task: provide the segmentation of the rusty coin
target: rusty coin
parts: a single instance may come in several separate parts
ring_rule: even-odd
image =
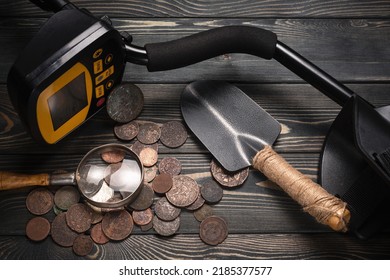
[[[135,141],[133,145],[131,146],[131,150],[139,156],[142,149],[146,148],[148,147],[154,149],[158,154],[158,143],[156,143],[149,145],[144,144],[139,141]]]
[[[152,148],[148,147],[141,149],[139,156],[142,163],[144,167],[150,167],[156,164],[158,160],[158,156],[157,151]]]
[[[26,225],[26,234],[29,239],[35,241],[41,241],[43,240],[49,235],[51,226],[50,227],[50,223],[46,218],[40,217],[35,217],[31,219],[30,219]]]
[[[26,199],[26,206],[27,208],[30,212],[31,213],[35,215],[43,215],[49,212],[52,208],[54,204],[53,194],[48,190],[44,188],[39,188],[32,190],[28,195]]]
[[[177,158],[171,157],[166,157],[162,159],[159,164],[158,167],[160,173],[166,173],[172,175],[172,176],[179,175],[181,172],[182,167],[180,162]]]
[[[166,146],[170,148],[176,148],[182,146],[186,141],[188,137],[188,135],[187,131],[185,127],[181,122],[177,121],[169,121],[171,122],[164,123],[161,128],[161,132],[160,141]]]
[[[201,194],[204,199],[209,203],[216,203],[220,201],[222,199],[223,195],[223,190],[220,186],[219,184],[212,180],[207,180],[203,185],[201,189]]]
[[[51,236],[54,242],[59,245],[63,247],[71,247],[73,244],[74,240],[78,235],[76,232],[69,228],[66,221],[66,213],[59,213],[54,219],[51,226]]]
[[[83,235],[78,235],[75,239],[72,248],[74,253],[79,256],[85,256],[89,254],[92,250],[93,246],[93,242],[90,236],[89,236],[82,234]]]
[[[198,196],[199,197],[195,200],[196,201],[187,207],[185,208],[188,210],[192,211],[196,210],[200,208],[204,205],[205,201],[200,192]],[[201,191],[201,188],[200,189]]]
[[[105,244],[109,242],[109,238],[103,232],[101,223],[97,223],[99,224],[96,224],[92,227],[91,232],[90,234],[92,239],[96,244],[101,244],[99,245]]]
[[[165,194],[169,202],[178,207],[186,207],[194,203],[198,196],[199,192],[199,188],[195,180],[188,176],[180,175],[173,177],[173,184],[170,190]]]
[[[140,226],[144,226],[148,224],[152,221],[153,217],[153,210],[152,212],[151,208],[146,208],[148,209],[137,211],[138,210],[134,210],[132,213],[133,220],[136,225]]]
[[[80,199],[80,195],[77,189],[73,186],[65,186],[58,189],[55,193],[54,198],[54,202],[56,206],[62,210],[66,210],[72,205],[78,203]]]
[[[171,221],[175,219],[179,216],[181,212],[181,208],[179,208],[171,204],[166,198],[167,197],[161,197],[156,203],[154,207],[155,214],[156,214],[159,219],[166,221]]]
[[[161,131],[160,127],[156,123],[148,122],[149,123],[144,123],[139,126],[139,131],[137,137],[138,140],[144,144],[151,144],[155,143],[160,139]]]
[[[154,192],[151,186],[147,184],[144,184],[139,195],[137,197],[129,206],[134,210],[138,210],[138,211],[147,209],[148,208],[152,205],[154,196]]]
[[[225,220],[219,217],[215,216],[210,216],[203,220],[200,225],[200,237],[203,242],[210,245],[217,245],[221,243],[225,240],[228,235],[228,228],[226,223]]]
[[[153,190],[157,193],[162,194],[167,192],[168,191],[169,191],[173,184],[173,180],[171,175],[169,174],[163,173],[156,176],[152,183]]]
[[[125,210],[115,211],[106,213],[102,221],[102,229],[104,233],[109,239],[117,241],[122,240],[128,237],[131,233],[133,229],[134,223],[132,218],[129,212]]]
[[[153,219],[151,222],[145,225],[141,226],[140,225],[141,230],[145,232],[146,231],[148,231],[153,228]]]
[[[157,170],[158,170],[157,166],[153,165],[155,166],[149,167],[144,169],[144,180],[149,183],[150,182],[152,182],[155,178],[157,174]]]
[[[115,150],[117,151],[111,151],[103,152],[101,155],[101,157],[106,163],[113,164],[121,162],[124,158],[125,156],[125,152],[120,150]]]
[[[123,124],[119,124],[115,125],[114,129],[114,133],[119,140],[129,141],[133,139],[137,136],[139,130],[139,126],[137,122],[135,121],[131,121],[131,122]]]
[[[153,221],[153,228],[159,235],[166,236],[170,236],[176,233],[178,230],[180,226],[180,216],[175,219],[171,221],[164,221],[160,219],[156,216],[154,216]]]
[[[207,218],[208,217],[213,215],[213,211],[212,207],[207,204],[205,204],[202,206],[193,213],[195,218],[200,222]]]
[[[78,203],[71,206],[66,213],[66,221],[69,227],[76,232],[81,233],[86,231],[91,227],[92,219],[92,209],[90,208],[86,205],[81,203]]]
[[[239,186],[243,184],[247,178],[249,174],[249,167],[243,169],[236,172],[230,172],[225,169],[218,163],[213,159],[211,162],[211,172],[214,179],[219,183],[224,186],[229,187],[235,187]]]
[[[120,123],[127,123],[133,120],[141,113],[144,103],[144,97],[142,92],[139,87],[132,84],[126,83],[122,83],[114,88],[107,99],[106,109],[108,114],[111,119]]]

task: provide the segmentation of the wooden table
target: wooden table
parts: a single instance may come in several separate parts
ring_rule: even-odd
[[[122,1],[81,0],[73,2],[97,15],[109,15],[115,27],[132,34],[136,45],[173,39],[215,27],[238,24],[261,27],[275,32],[279,39],[377,106],[390,104],[390,1],[345,1],[283,1],[279,0],[257,1],[248,0],[242,1],[225,0],[221,1],[132,0]],[[353,235],[336,233],[317,223],[309,216],[277,186],[271,184],[258,172],[251,170],[248,180],[239,188],[225,189],[222,201],[213,206],[215,213],[227,220],[230,236],[219,246],[208,246],[199,239],[199,225],[190,211],[183,211],[180,231],[172,237],[159,237],[153,231],[143,232],[138,228],[124,241],[95,246],[86,259],[386,259],[390,257],[390,237],[388,229],[367,240],[360,240]],[[139,119],[162,123],[173,120],[182,120],[179,103],[181,92],[189,82],[204,79],[222,80],[236,84],[278,120],[284,127],[275,147],[293,166],[317,181],[320,153],[327,131],[340,110],[339,106],[275,61],[266,61],[244,54],[227,54],[178,70],[150,73],[142,66],[127,64],[124,80],[138,85],[144,93],[145,105]],[[27,1],[17,0],[0,2],[0,155],[0,169],[28,173],[50,172],[57,170],[75,170],[80,159],[91,148],[108,143],[120,143],[113,134],[114,123],[103,110],[62,142],[51,147],[36,144],[25,131],[9,100],[6,85],[7,74],[17,55],[50,15]],[[50,238],[38,243],[30,241],[25,235],[25,225],[32,216],[25,207],[26,196],[33,188],[0,193],[0,259],[78,259],[71,249],[58,246]],[[211,177],[209,167],[211,155],[191,133],[185,145],[176,149],[169,149],[160,144],[159,157],[176,156],[183,165],[182,174],[191,176],[199,182]],[[55,215],[53,211],[45,216],[51,221]]]

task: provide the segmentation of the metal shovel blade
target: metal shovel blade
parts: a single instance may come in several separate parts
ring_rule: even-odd
[[[258,151],[263,149],[265,145],[271,146],[277,138],[280,132],[281,128],[280,124],[254,101],[238,88],[225,82],[217,81],[197,81],[188,85],[184,90],[181,96],[181,108],[183,117],[188,126],[204,145],[219,162],[223,167],[229,171],[235,171],[252,165],[252,159]]]

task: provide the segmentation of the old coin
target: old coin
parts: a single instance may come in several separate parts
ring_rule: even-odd
[[[153,166],[145,168],[144,171],[144,181],[148,183],[153,181],[155,178],[157,174],[158,168],[156,165],[153,165]]]
[[[74,253],[79,256],[85,256],[89,254],[92,250],[93,246],[93,242],[90,236],[82,234],[76,237],[74,241],[73,246],[72,248]]]
[[[139,126],[137,122],[135,121],[131,121],[131,122],[123,124],[119,124],[115,125],[114,129],[114,133],[120,140],[129,141],[133,139],[137,136],[139,130]]]
[[[101,223],[97,223],[99,224],[96,224],[92,227],[90,235],[92,239],[96,244],[101,244],[99,245],[105,244],[109,242],[109,238],[103,232]]]
[[[179,208],[171,204],[166,198],[167,197],[161,197],[156,203],[154,207],[155,214],[156,214],[159,219],[166,221],[171,221],[175,219],[179,216],[181,212],[181,208]]]
[[[154,192],[151,186],[147,184],[144,184],[139,195],[137,197],[129,206],[134,210],[138,210],[138,211],[147,209],[148,208],[153,204]]]
[[[117,150],[115,151],[108,151],[101,154],[101,158],[107,163],[112,164],[121,162],[124,158],[125,156],[125,152],[123,151]]]
[[[201,194],[204,199],[209,203],[216,203],[220,201],[222,199],[223,195],[223,190],[220,186],[219,184],[212,180],[207,180],[203,185],[201,189]]]
[[[169,202],[178,207],[186,207],[194,203],[198,196],[199,192],[199,188],[195,180],[188,176],[180,175],[173,177],[173,184],[170,190],[165,194]]]
[[[54,219],[51,226],[51,236],[54,242],[61,246],[66,247],[71,247],[73,244],[74,240],[78,235],[76,232],[69,228],[66,221],[66,213],[59,213]]]
[[[205,201],[201,194],[201,192],[200,192],[197,199],[196,199],[194,203],[193,203],[187,207],[185,208],[188,210],[192,211],[196,210],[200,208],[204,205]],[[201,188],[200,189],[201,191]]]
[[[76,232],[81,233],[86,231],[91,227],[92,219],[92,209],[90,208],[86,205],[81,203],[77,203],[69,207],[68,211],[66,213],[66,221],[69,227]]]
[[[119,85],[112,91],[107,99],[107,103],[106,106],[107,112],[111,119],[120,123],[127,123],[133,120],[141,113],[144,103],[144,97],[142,92],[139,87],[132,84],[127,83],[123,83]]]
[[[44,188],[39,188],[32,190],[28,195],[26,199],[26,206],[27,208],[30,212],[31,213],[35,215],[42,215],[48,213],[52,208],[54,204],[53,195],[50,191]]]
[[[161,131],[160,127],[156,123],[148,122],[149,123],[144,123],[139,126],[139,131],[137,137],[138,140],[144,144],[151,144],[155,143],[160,139]]]
[[[157,193],[162,194],[167,192],[168,191],[169,191],[173,184],[173,180],[171,175],[169,174],[163,173],[156,176],[152,183],[153,190]]]
[[[207,218],[208,217],[213,215],[213,211],[212,207],[207,204],[204,204],[203,206],[198,209],[193,213],[195,218],[200,222]]]
[[[153,210],[152,212],[151,208],[146,208],[148,209],[137,211],[138,210],[134,210],[132,213],[133,220],[136,225],[140,226],[144,226],[148,224],[152,221],[153,217]]]
[[[156,216],[154,216],[153,221],[153,228],[159,235],[166,236],[170,236],[176,233],[178,230],[180,226],[180,216],[175,219],[171,221],[164,221],[160,219]]]
[[[211,162],[211,172],[214,179],[219,183],[224,186],[229,187],[235,187],[239,186],[243,184],[247,178],[249,174],[249,167],[243,169],[236,172],[230,172],[225,169],[218,163],[213,159]]]
[[[35,217],[31,219],[30,219],[26,225],[26,235],[30,240],[37,241],[41,241],[43,240],[49,235],[51,226],[50,227],[50,223],[46,218],[40,217]]]
[[[173,157],[164,157],[160,162],[158,166],[159,172],[161,173],[165,173],[169,174],[173,176],[178,175],[181,173],[181,169],[182,169],[181,163],[177,158]]]
[[[102,221],[102,229],[104,233],[109,239],[118,241],[127,238],[131,233],[133,229],[134,223],[132,218],[129,212],[125,210],[115,211],[106,213]]]
[[[78,203],[80,199],[80,195],[77,189],[73,186],[65,186],[58,189],[55,193],[54,198],[54,202],[56,206],[63,210],[67,210],[71,205]]]
[[[143,232],[148,231],[153,228],[153,219],[151,222],[145,225],[140,226],[140,227]]]
[[[157,151],[152,148],[148,147],[141,149],[139,156],[142,163],[144,167],[150,167],[156,164],[158,160],[158,156]]]
[[[158,143],[156,143],[148,145],[144,144],[139,141],[135,141],[133,145],[131,146],[131,150],[139,156],[141,151],[145,148],[147,148],[148,147],[154,149],[158,154]]]
[[[175,148],[179,147],[185,143],[188,137],[188,135],[187,131],[185,127],[181,122],[177,121],[169,121],[171,122],[164,123],[161,128],[161,132],[160,141],[166,146],[170,148]]]
[[[205,243],[211,245],[217,245],[221,243],[225,240],[228,235],[228,228],[226,223],[225,220],[219,217],[215,216],[210,216],[202,221],[200,225],[200,232],[199,232],[201,240]]]

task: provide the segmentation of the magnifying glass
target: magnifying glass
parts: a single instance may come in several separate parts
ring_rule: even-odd
[[[0,172],[0,190],[8,190],[31,186],[56,186],[73,185],[77,186],[82,196],[93,205],[103,208],[114,208],[121,207],[130,203],[135,199],[141,190],[142,183],[144,178],[144,171],[143,166],[138,156],[126,146],[119,144],[106,144],[90,150],[81,160],[75,172],[61,174],[47,173],[31,175],[27,174],[22,174],[4,171]]]

